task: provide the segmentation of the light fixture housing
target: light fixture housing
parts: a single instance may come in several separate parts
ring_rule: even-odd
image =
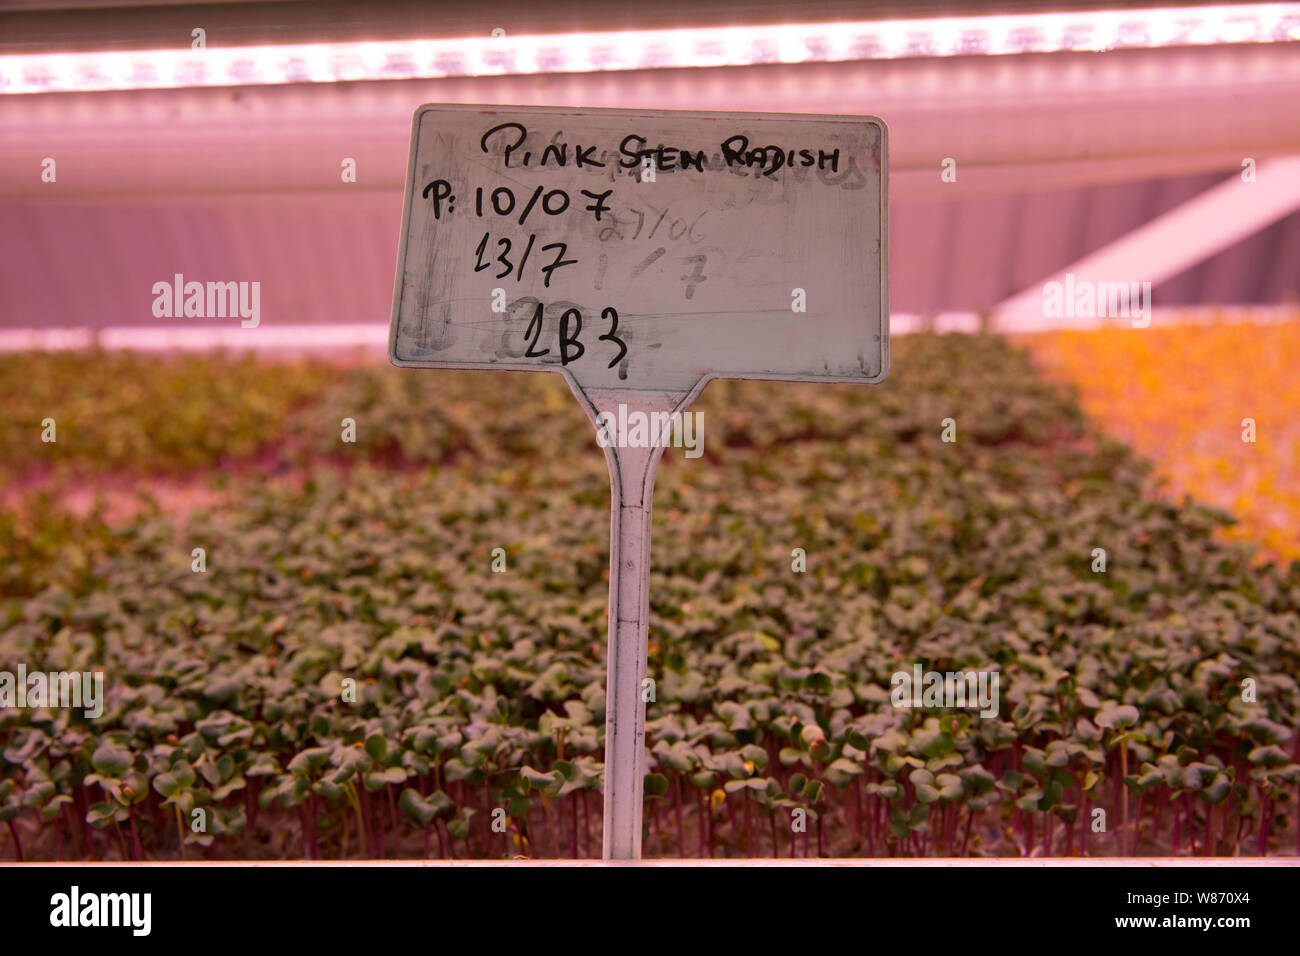
[[[1300,40],[1300,2],[1077,11],[842,22],[377,41],[350,41],[249,46],[0,54],[0,95],[288,84],[738,66],[916,58],[1149,49],[1178,46],[1291,42]]]

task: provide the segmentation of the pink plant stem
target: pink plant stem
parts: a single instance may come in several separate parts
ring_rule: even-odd
[[[384,791],[388,798],[389,818],[390,825],[394,836],[394,841],[397,846],[399,857],[400,855],[400,836],[401,828],[399,822],[397,811],[395,794],[393,786],[385,786]]]
[[[579,828],[578,818],[579,812],[578,801],[577,797],[571,796],[567,801],[570,805],[571,840],[570,847],[570,855],[572,859],[577,859],[579,854],[578,836]]]
[[[648,801],[650,809],[650,820],[651,824],[650,833],[653,839],[658,840],[660,830],[659,823],[659,799],[652,799]]]
[[[860,777],[853,777],[854,800],[853,837],[855,846],[860,845],[862,833],[862,801]]]
[[[1181,815],[1181,805],[1175,797],[1172,802],[1173,824],[1173,834],[1171,855],[1178,856],[1180,851],[1182,822]]]
[[[89,855],[94,860],[96,851],[90,829],[86,821],[86,815],[88,811],[87,793],[85,785],[78,785],[75,790],[79,812],[77,818],[82,838],[83,847],[86,848],[83,856]]]
[[[17,862],[23,862],[24,858],[21,841],[14,825],[14,821],[10,818],[6,823],[15,845],[16,855]]]
[[[1300,735],[1297,735],[1293,746],[1293,762],[1300,763]],[[1296,855],[1300,857],[1300,824],[1297,824],[1296,831]],[[1300,784],[1295,785],[1295,806],[1300,807]]]
[[[703,790],[699,791],[698,826],[698,846],[699,858],[703,859],[707,856],[706,847],[707,824],[705,807],[706,801]]]
[[[674,809],[678,843],[678,853],[685,856],[685,837],[682,804],[682,785],[680,773],[675,773],[674,778],[675,783],[674,792]]]
[[[876,824],[875,822],[876,816],[875,796],[867,795],[867,853],[868,857],[875,857],[875,850]]]
[[[308,859],[313,859],[312,855],[309,836],[306,809],[306,803],[299,804],[298,811],[300,827],[300,842]]]
[[[1266,796],[1261,787],[1261,808],[1257,846],[1257,852],[1260,857],[1267,857],[1269,831],[1272,814],[1272,799]]]
[[[1127,740],[1120,742],[1120,758],[1121,766],[1118,784],[1120,790],[1122,814],[1121,825],[1121,854],[1125,853],[1124,845],[1127,841],[1128,827],[1128,790],[1125,780],[1127,773]]]
[[[70,835],[74,853],[81,859],[87,858],[89,848],[83,843],[81,829],[77,827],[73,809],[73,803],[66,803],[61,807],[60,818],[67,826]]]
[[[711,799],[711,795],[706,795],[706,805],[708,809],[707,822],[708,820],[708,854],[711,859],[714,854],[714,845],[716,836],[715,831],[714,816],[714,812]]]
[[[745,802],[744,809],[745,836],[746,852],[747,857],[754,858],[753,848],[751,818],[751,802],[746,789],[744,798]]]
[[[1082,815],[1079,842],[1079,851],[1081,856],[1087,856],[1087,838],[1091,823],[1090,802],[1086,795],[1082,800],[1082,805],[1083,811]]]
[[[440,841],[445,835],[446,839],[446,849],[444,853],[444,858],[456,859],[455,843],[444,820],[439,820],[439,831]]]
[[[121,859],[126,862],[130,857],[126,845],[124,836],[116,818],[112,819],[113,828],[117,838],[121,855]],[[12,820],[10,824],[12,831]],[[15,832],[15,840],[17,836]],[[182,853],[183,851],[183,843],[182,845]]]
[[[1130,845],[1129,850],[1129,855],[1136,855],[1138,840],[1140,835],[1141,823],[1144,807],[1144,803],[1146,798],[1145,794],[1141,794],[1138,801],[1135,818],[1132,825],[1132,832],[1129,838]]]
[[[583,837],[584,857],[591,857],[590,834],[591,829],[588,797],[589,791],[583,789],[582,794],[583,826]]]

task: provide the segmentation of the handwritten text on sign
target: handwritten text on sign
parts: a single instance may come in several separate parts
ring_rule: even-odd
[[[801,115],[432,105],[415,113],[391,346],[392,361],[406,366],[563,370],[585,387],[688,389],[707,376],[877,382],[888,371],[885,128],[877,118]]]

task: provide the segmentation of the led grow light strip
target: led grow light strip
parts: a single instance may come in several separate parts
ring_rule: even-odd
[[[1300,2],[879,21],[416,40],[222,47],[216,35],[208,48],[0,55],[0,94],[259,85],[727,66],[977,55],[1125,50],[1194,45],[1300,41]]]

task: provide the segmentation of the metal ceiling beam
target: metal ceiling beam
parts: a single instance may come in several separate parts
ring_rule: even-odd
[[[1002,302],[993,309],[995,329],[1004,332],[1029,332],[1065,326],[1098,326],[1114,321],[1114,316],[1091,316],[1075,318],[1050,317],[1045,314],[1045,285],[1056,282],[1068,290],[1078,283],[1149,283],[1151,287],[1182,272],[1300,208],[1300,155],[1265,162],[1250,170],[1251,176],[1237,175],[1139,227],[1128,234]],[[1130,320],[1136,325],[1151,321],[1148,315]]]

